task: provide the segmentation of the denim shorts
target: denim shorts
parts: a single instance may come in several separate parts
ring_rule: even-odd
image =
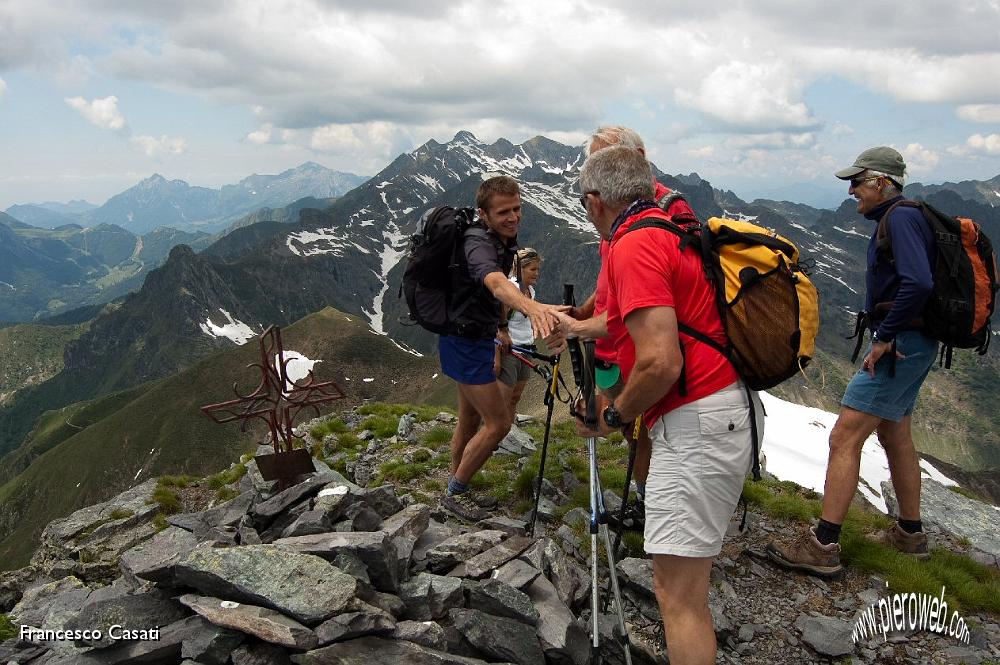
[[[446,375],[460,383],[468,385],[479,385],[491,383],[497,379],[494,369],[495,347],[492,339],[473,339],[441,335],[439,339],[439,354],[442,370]]]
[[[897,422],[912,414],[919,390],[937,356],[938,342],[917,331],[903,331],[896,335],[896,350],[906,357],[896,359],[895,376],[889,377],[891,362],[889,353],[884,354],[876,364],[874,378],[861,368],[848,383],[841,405],[887,420]],[[871,350],[870,344],[867,353]]]

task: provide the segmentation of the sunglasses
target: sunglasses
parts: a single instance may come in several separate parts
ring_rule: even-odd
[[[863,184],[869,181],[873,180],[877,180],[880,176],[863,176],[865,177],[858,176],[850,179],[850,184],[851,188],[857,188]]]
[[[587,199],[588,195],[592,194],[596,195],[600,195],[600,191],[592,190],[582,194],[579,198],[581,205],[586,212],[587,208]]]

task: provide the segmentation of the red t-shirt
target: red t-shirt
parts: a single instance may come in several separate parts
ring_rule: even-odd
[[[613,323],[609,317],[607,326],[608,336],[595,340],[595,357],[606,362],[616,362],[616,349],[627,335],[627,330],[621,320]],[[602,239],[600,243],[600,251],[601,265],[595,291],[595,301],[593,315],[597,316],[607,310],[607,299],[608,281],[606,268],[609,243]],[[677,199],[671,203],[667,211],[669,215],[688,215],[694,218],[694,213],[687,202],[682,199]],[[673,191],[658,182],[654,181],[655,188],[654,199],[658,200]]]
[[[625,235],[625,231],[638,220],[650,217],[669,218],[661,209],[653,208],[625,220],[612,239],[607,259],[608,283],[608,327],[625,329],[624,320],[632,312],[646,307],[667,306],[674,308],[678,321],[707,335],[723,346],[728,343],[715,302],[713,288],[704,275],[700,257],[693,250],[679,251],[679,237],[664,229],[646,228]],[[681,397],[677,383],[644,414],[648,427],[660,416],[681,406],[712,394],[736,381],[738,377],[730,362],[715,349],[680,332],[684,353],[687,394]],[[617,360],[626,383],[635,363],[635,350],[631,338],[626,334],[617,347]]]

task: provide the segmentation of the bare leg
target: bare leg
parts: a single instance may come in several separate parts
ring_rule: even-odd
[[[503,402],[496,382],[481,385],[460,385],[460,393],[482,419],[483,427],[475,433],[465,446],[454,474],[455,478],[462,483],[468,483],[473,476],[485,463],[504,437],[509,431],[511,426],[507,404]]]
[[[846,407],[842,407],[839,417],[830,435],[829,442],[830,449],[823,500],[822,518],[830,523],[842,524],[857,489],[859,475],[861,452],[864,441],[875,431],[881,421],[879,417]]]
[[[463,389],[467,386],[459,383],[459,397],[458,420],[450,444],[451,456],[450,475],[454,476],[460,464],[467,445],[476,433],[482,421],[481,417],[467,397]]]
[[[716,640],[711,614],[708,607],[708,591],[713,557],[695,558],[670,555],[653,554],[654,588],[664,625],[670,663],[676,665],[710,665],[716,662]]]
[[[509,403],[509,408],[511,416],[511,421],[512,423],[516,421],[517,407],[528,381],[518,381],[513,388]]]
[[[898,422],[882,420],[877,429],[878,436],[888,458],[891,480],[897,497],[899,508],[899,518],[905,520],[920,520],[920,496],[921,480],[918,457],[913,443],[911,429],[911,417],[907,416]]]
[[[515,387],[510,386],[498,379],[496,383],[500,391],[501,399],[507,409],[510,413],[510,419],[512,423],[514,419],[513,411],[511,407],[513,399]]]

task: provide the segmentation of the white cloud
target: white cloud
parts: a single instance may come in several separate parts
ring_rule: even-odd
[[[117,107],[118,98],[114,95],[103,98],[96,98],[89,102],[82,97],[65,98],[66,103],[80,113],[82,117],[95,126],[105,129],[122,132],[128,132],[126,120]]]
[[[757,129],[804,128],[814,126],[816,122],[805,103],[797,100],[801,93],[802,83],[789,68],[779,62],[761,63],[730,61],[716,67],[701,81],[696,89],[677,88],[674,94],[678,103],[698,110],[732,125]]]
[[[178,155],[183,153],[186,148],[186,139],[178,137],[170,137],[166,135],[162,135],[158,137],[147,135],[139,135],[131,137],[130,142],[133,147],[151,157],[156,157],[167,154]]]
[[[940,160],[940,155],[936,152],[926,148],[918,143],[911,143],[900,150],[906,164],[907,174],[926,172],[933,170]]]
[[[969,122],[996,124],[1000,124],[1000,104],[974,104],[972,105],[964,105],[957,108],[956,113],[958,117]]]
[[[976,153],[984,153],[990,155],[1000,155],[1000,134],[992,134],[985,136],[978,134],[974,134],[967,138],[966,144],[969,150]]]
[[[769,132],[763,133],[741,134],[727,137],[724,142],[726,147],[738,149],[754,148],[769,149],[807,149],[814,145],[816,138],[813,132]]]
[[[0,78],[0,98],[2,98],[6,92],[7,88],[7,85],[3,78]]]
[[[260,145],[267,143],[271,140],[273,126],[270,122],[263,125],[257,130],[248,134],[246,139],[255,144]]]

